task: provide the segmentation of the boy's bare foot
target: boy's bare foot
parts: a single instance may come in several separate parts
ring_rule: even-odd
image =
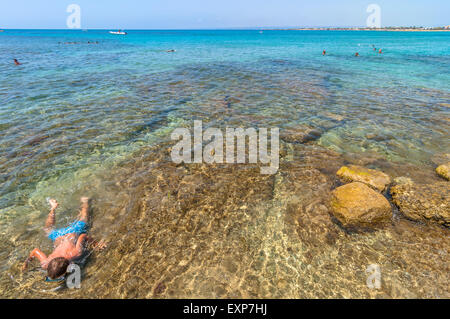
[[[52,209],[56,209],[58,207],[59,203],[54,199],[49,199],[49,201],[48,201]]]
[[[89,197],[81,197],[80,201],[82,202],[80,203],[88,203],[89,201]]]

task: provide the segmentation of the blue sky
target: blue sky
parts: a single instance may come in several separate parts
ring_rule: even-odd
[[[381,26],[435,26],[450,25],[450,0],[444,0],[332,0],[205,0],[58,0],[16,0],[12,1],[2,0],[0,4],[0,28],[66,28],[66,20],[69,14],[66,10],[67,6],[74,3],[81,6],[81,28],[159,29],[172,29],[235,28],[281,26],[364,26],[368,15],[365,10],[371,2],[381,6]]]

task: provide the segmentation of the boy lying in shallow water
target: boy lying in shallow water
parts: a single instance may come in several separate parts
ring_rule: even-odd
[[[51,279],[59,278],[65,274],[70,263],[83,255],[86,244],[90,244],[93,249],[102,249],[106,247],[106,243],[103,241],[97,242],[87,235],[88,227],[89,197],[81,197],[82,204],[80,213],[77,220],[68,227],[60,229],[54,229],[55,221],[55,212],[58,205],[56,199],[50,199],[51,210],[47,218],[44,230],[49,238],[54,242],[54,251],[47,257],[40,249],[36,248],[32,251],[21,269],[25,271],[29,262],[35,257],[39,260],[42,268],[47,270],[48,277]]]

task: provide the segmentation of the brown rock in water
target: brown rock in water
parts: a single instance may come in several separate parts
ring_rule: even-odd
[[[391,207],[387,199],[382,195],[366,185],[359,182],[354,182],[337,188],[332,192],[330,204],[332,213],[341,222],[344,227],[369,227],[387,222],[391,219],[392,215]]]
[[[155,288],[154,291],[154,295],[158,295],[162,293],[166,290],[166,285],[165,287],[164,283],[160,282]]]
[[[450,162],[447,163],[439,166],[436,169],[437,174],[444,178],[448,180],[450,180]]]
[[[384,191],[387,186],[392,182],[389,176],[383,172],[355,165],[350,165],[341,167],[336,174],[344,182],[360,182],[366,184],[371,187],[380,192]]]
[[[325,113],[324,116],[325,116],[336,121],[342,122],[345,118],[344,116],[337,114],[329,112]]]
[[[398,177],[394,179],[393,184],[394,185],[408,184],[412,184],[413,182],[411,178],[402,176],[400,177]]]
[[[441,165],[442,163],[446,163],[450,162],[450,153],[437,153],[436,155],[435,153],[431,159],[432,162],[437,166]]]
[[[401,213],[410,219],[417,221],[432,221],[446,226],[450,226],[450,185],[446,182],[439,182],[434,184],[403,184],[392,187],[390,191],[393,199],[394,204],[398,206]]]
[[[287,143],[299,143],[301,144],[316,140],[320,138],[322,134],[323,133],[319,130],[307,127],[298,127],[300,128],[292,129],[287,129],[281,130],[280,134],[280,138]]]

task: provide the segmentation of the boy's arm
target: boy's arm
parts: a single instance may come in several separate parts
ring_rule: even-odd
[[[28,263],[34,258],[38,258],[38,259],[41,263],[41,264],[47,260],[47,256],[40,250],[37,248],[35,248],[30,254],[28,258],[25,261],[22,267],[23,272],[25,270],[26,270]]]
[[[78,238],[76,245],[76,249],[79,254],[81,254],[83,250],[85,242],[87,242],[88,237],[87,234],[83,233]]]

